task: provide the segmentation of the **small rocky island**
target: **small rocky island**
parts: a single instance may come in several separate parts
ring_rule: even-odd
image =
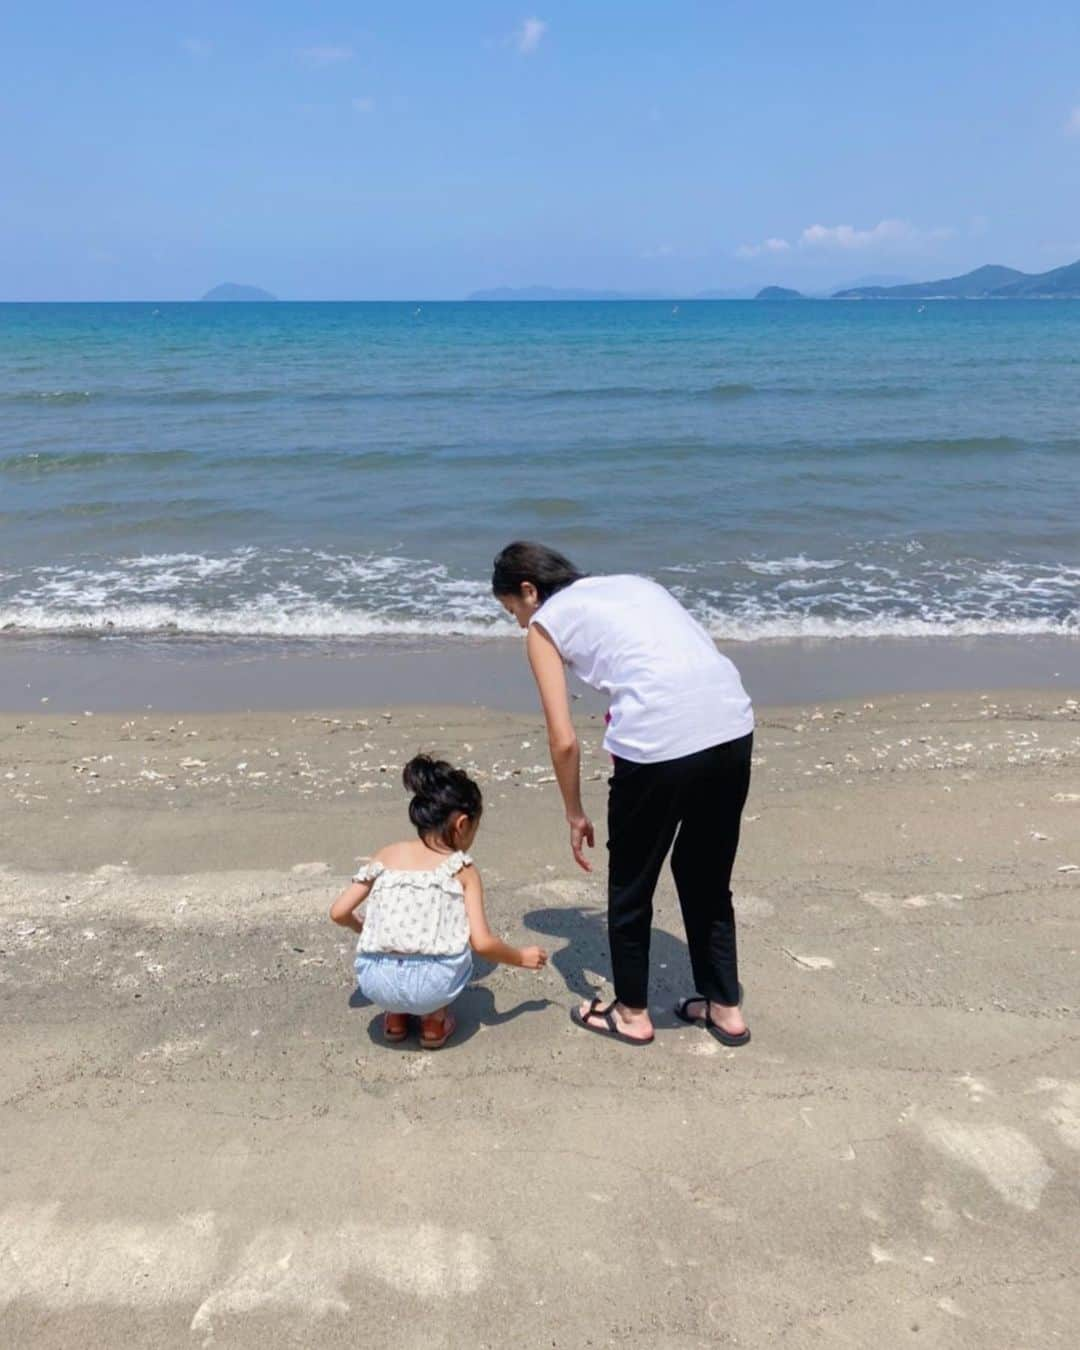
[[[794,289],[774,285],[765,287],[756,294],[755,299],[761,301],[782,301],[801,300],[806,298],[802,293]]]
[[[278,297],[258,287],[233,283],[224,283],[213,288],[200,298],[205,302],[268,302],[277,301]]]

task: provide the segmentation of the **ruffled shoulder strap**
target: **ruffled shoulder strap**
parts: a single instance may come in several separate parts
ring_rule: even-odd
[[[376,860],[369,860],[360,867],[351,880],[356,883],[363,883],[375,881],[385,870],[384,864]]]
[[[456,876],[464,867],[472,865],[473,860],[469,854],[458,850],[445,860],[438,869],[443,876],[450,877]]]

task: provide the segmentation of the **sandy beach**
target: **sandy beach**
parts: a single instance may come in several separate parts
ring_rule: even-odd
[[[728,1052],[666,1011],[690,986],[670,880],[661,891],[652,959],[657,1043],[634,1052],[574,1030],[566,1011],[605,981],[602,856],[593,878],[573,871],[537,716],[445,708],[222,714],[9,714],[0,719],[2,1092],[0,1302],[8,1345],[485,1347],[879,1345],[1040,1347],[1072,1343],[1080,1301],[1075,1225],[1080,1188],[1080,1053],[1077,1030],[1080,929],[1080,706],[1066,694],[1047,691],[892,697],[760,710],[755,774],[736,886],[751,1046]],[[401,761],[422,746],[475,769],[488,807],[477,848],[493,921],[510,940],[543,941],[554,954],[548,971],[484,970],[461,1001],[461,1034],[439,1055],[381,1045],[372,1010],[351,999],[350,941],[325,918],[334,892],[359,857],[402,831]],[[607,767],[594,717],[584,715],[586,799],[601,820]]]
[[[551,5],[187,6],[19,6],[4,26],[5,207],[0,225],[0,1350],[1061,1350],[1080,1346],[1080,179],[1080,7],[1057,0],[1033,15],[999,6]],[[356,874],[376,852],[361,981],[374,998],[417,1012],[408,1031],[356,988]],[[643,1013],[648,900],[664,847],[676,861],[686,918],[668,868],[655,891],[648,1017]]]

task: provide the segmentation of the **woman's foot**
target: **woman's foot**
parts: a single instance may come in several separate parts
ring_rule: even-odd
[[[383,1029],[384,1039],[390,1042],[400,1042],[407,1037],[409,1030],[409,1018],[407,1014],[386,1012],[383,1019]]]
[[[456,1029],[456,1021],[447,1007],[420,1019],[420,1044],[422,1049],[433,1050],[442,1048],[453,1034]]]
[[[731,1006],[709,1001],[702,997],[692,997],[679,1004],[677,1014],[683,1021],[704,1024],[711,1018],[712,1025],[728,1036],[738,1038],[744,1036],[748,1029],[738,1006]]]
[[[618,1032],[630,1039],[646,1043],[654,1039],[654,1029],[647,1008],[632,1009],[618,1002],[611,1003],[609,1010],[598,1010],[597,1000],[580,1004],[579,1015],[582,1024],[593,1029],[604,1031],[610,1030],[605,1020],[604,1012],[609,1011]]]

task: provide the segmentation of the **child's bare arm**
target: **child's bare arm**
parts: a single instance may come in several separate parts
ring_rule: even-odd
[[[482,883],[478,870],[473,866],[468,866],[459,873],[470,930],[470,945],[475,953],[493,962],[532,969],[540,969],[547,963],[547,952],[538,946],[530,946],[518,949],[504,942],[490,931],[485,912]]]
[[[330,917],[335,923],[350,928],[359,934],[363,928],[363,919],[355,914],[355,910],[368,898],[372,885],[371,881],[358,882],[353,881],[337,897],[330,909]]]

